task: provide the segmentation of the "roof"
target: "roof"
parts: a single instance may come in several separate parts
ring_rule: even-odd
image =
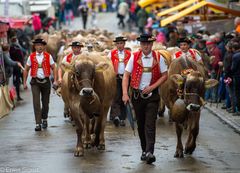
[[[187,15],[200,8],[205,6],[209,7],[222,11],[226,13],[229,13],[236,16],[240,16],[240,11],[231,9],[224,6],[221,6],[210,2],[206,2],[205,0],[198,2],[191,6],[177,13],[166,18],[161,20],[161,26],[165,26],[170,23],[175,21]],[[175,7],[172,8],[175,8],[174,10],[170,10],[172,11],[170,12],[177,11],[176,9]],[[189,0],[189,2],[192,1],[194,0]]]

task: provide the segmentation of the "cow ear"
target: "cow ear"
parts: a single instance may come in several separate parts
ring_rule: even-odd
[[[101,72],[106,70],[107,68],[108,70],[109,64],[104,62],[101,62],[96,65],[96,70],[95,68],[96,72]]]
[[[66,72],[74,71],[71,69],[73,69],[73,65],[68,63],[65,63],[65,62],[61,64],[62,69]]]
[[[207,79],[209,80],[205,81],[205,88],[208,89],[214,87],[218,84],[218,81],[214,79]]]
[[[183,84],[184,80],[182,76],[179,74],[175,74],[171,75],[170,79],[176,84],[178,85],[178,86]]]

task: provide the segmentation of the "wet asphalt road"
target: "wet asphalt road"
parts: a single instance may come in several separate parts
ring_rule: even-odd
[[[4,172],[24,172],[31,173],[35,172],[46,173],[125,173],[130,172],[135,173],[180,172],[185,173],[187,172],[220,173],[224,172],[229,173],[237,173],[240,169],[240,136],[231,129],[205,110],[202,111],[200,126],[200,132],[197,141],[197,147],[193,155],[187,156],[183,159],[177,159],[173,157],[176,145],[175,125],[168,123],[168,116],[157,119],[157,135],[155,149],[155,153],[157,161],[152,165],[148,165],[140,161],[140,157],[141,151],[138,137],[134,135],[128,123],[126,127],[115,128],[112,123],[108,122],[106,128],[105,136],[106,142],[106,151],[99,151],[95,148],[85,151],[85,156],[81,158],[77,158],[73,156],[74,148],[76,144],[76,136],[74,128],[68,120],[63,118],[63,104],[60,98],[56,95],[52,94],[51,96],[49,118],[49,128],[41,132],[34,132],[34,120],[31,95],[30,91],[24,91],[23,95],[24,101],[21,102],[10,115],[0,119],[0,173]],[[186,137],[186,133],[184,133],[184,140]]]

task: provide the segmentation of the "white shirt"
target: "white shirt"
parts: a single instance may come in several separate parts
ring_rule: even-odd
[[[44,58],[43,53],[44,52],[40,53],[42,54],[36,53],[36,57],[38,64],[42,64],[43,58]],[[45,78],[44,71],[43,73],[43,68],[38,68],[37,75],[37,77],[41,79]],[[31,62],[30,55],[27,60],[27,63],[26,64],[31,67]],[[55,63],[51,55],[50,56],[50,65],[56,64]]]
[[[67,61],[67,56],[69,55],[67,55],[63,58],[62,63],[66,63]],[[78,55],[74,55],[72,52],[72,60]]]
[[[183,52],[182,53],[181,57],[192,57],[192,55],[189,51],[185,52],[187,53]],[[202,59],[200,55],[196,52],[194,52],[196,61],[201,61]],[[174,53],[173,59],[176,59],[176,55]]]
[[[117,51],[119,60],[118,69],[118,74],[122,74],[120,75],[124,74],[125,68],[124,59],[125,55],[124,50],[120,51],[119,50]],[[111,52],[109,52],[108,57],[111,61]]]
[[[151,80],[152,76],[152,73],[150,72],[143,72],[142,75],[139,87],[140,90],[142,90],[146,87],[150,85]],[[151,52],[148,56],[142,55],[141,60],[142,58],[143,67],[152,67],[153,61],[153,57]],[[161,55],[159,63],[160,71],[162,73],[163,73],[167,71],[167,65],[163,57]],[[134,56],[132,55],[129,60],[125,69],[127,72],[132,73],[133,67]],[[147,57],[149,58],[146,58]]]

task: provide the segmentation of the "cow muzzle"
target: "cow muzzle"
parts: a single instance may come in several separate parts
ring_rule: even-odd
[[[94,92],[93,88],[84,88],[80,91],[79,95],[82,96],[92,96]]]
[[[191,103],[185,108],[189,111],[199,111],[201,107],[200,105],[192,103]]]

